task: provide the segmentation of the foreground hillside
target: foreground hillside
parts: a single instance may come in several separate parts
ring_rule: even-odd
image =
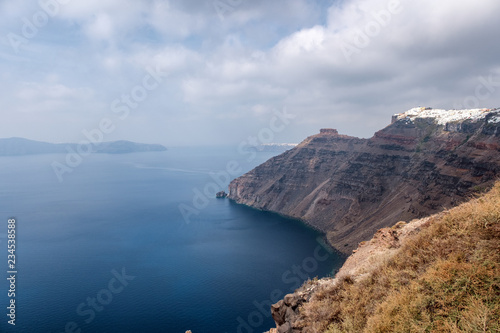
[[[326,233],[330,243],[340,251],[349,255],[360,241],[371,239],[376,230],[393,225],[397,221],[423,217],[457,205],[474,192],[490,188],[500,172],[500,109],[448,110],[438,110],[427,108],[417,108],[394,116],[392,124],[378,132],[371,139],[362,139],[338,134],[334,129],[323,129],[319,134],[309,137],[296,147],[266,162],[243,176],[232,181],[229,187],[229,198],[239,203],[299,219]]]
[[[329,333],[398,332],[500,332],[500,181],[486,194],[450,210],[419,220],[414,220],[409,223],[399,222],[392,227],[379,230],[370,241],[361,243],[356,251],[346,262],[334,279],[329,278],[306,282],[304,286],[272,307],[272,313],[278,327],[269,332],[324,332]]]

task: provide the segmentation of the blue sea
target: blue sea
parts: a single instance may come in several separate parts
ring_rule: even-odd
[[[234,332],[264,332],[275,325],[270,315],[270,305],[299,286],[307,278],[327,276],[340,267],[344,259],[325,246],[321,234],[299,222],[237,204],[227,199],[214,199],[214,191],[221,190],[228,179],[241,175],[276,154],[268,152],[240,155],[234,148],[218,147],[214,148],[172,148],[164,152],[140,153],[121,155],[96,154],[87,156],[59,182],[51,166],[54,161],[64,162],[65,155],[38,155],[0,158],[0,232],[0,266],[3,278],[0,282],[0,332],[135,332],[209,333]],[[16,251],[15,298],[8,295],[10,284],[7,263],[7,222],[10,217],[16,219]],[[15,299],[15,326],[8,323],[9,301]]]

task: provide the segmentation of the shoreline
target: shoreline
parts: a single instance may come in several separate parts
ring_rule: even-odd
[[[258,211],[269,213],[297,222],[308,228],[317,232],[321,234],[320,236],[324,243],[323,246],[327,246],[328,250],[342,258],[346,259],[351,255],[338,250],[334,245],[329,242],[326,232],[314,226],[309,222],[305,220],[298,218],[286,215],[275,211],[267,210],[259,208],[246,204],[238,202],[234,199],[228,196],[227,199],[233,204],[244,206]]]

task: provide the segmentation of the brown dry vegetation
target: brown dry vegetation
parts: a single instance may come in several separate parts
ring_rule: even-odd
[[[500,182],[487,194],[432,218],[422,227],[420,232],[408,239],[395,255],[366,276],[356,279],[345,277],[335,285],[327,285],[316,291],[310,301],[303,306],[300,313],[300,323],[305,332],[349,333],[372,332],[500,332]]]

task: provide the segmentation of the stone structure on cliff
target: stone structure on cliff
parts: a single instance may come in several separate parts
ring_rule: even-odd
[[[322,129],[320,134],[309,137],[296,147],[271,159],[243,176],[232,181],[229,187],[229,198],[241,204],[299,219],[326,233],[330,243],[341,252],[350,253],[362,241],[370,239],[378,229],[390,226],[399,221],[422,217],[455,205],[476,191],[485,189],[492,185],[500,173],[500,109],[448,110],[437,110],[429,108],[417,108],[393,116],[392,124],[377,132],[371,139],[363,139],[341,135],[334,129]]]
[[[335,136],[339,134],[337,130],[335,129],[325,128],[327,129],[320,129],[320,134],[327,135],[333,135]]]

